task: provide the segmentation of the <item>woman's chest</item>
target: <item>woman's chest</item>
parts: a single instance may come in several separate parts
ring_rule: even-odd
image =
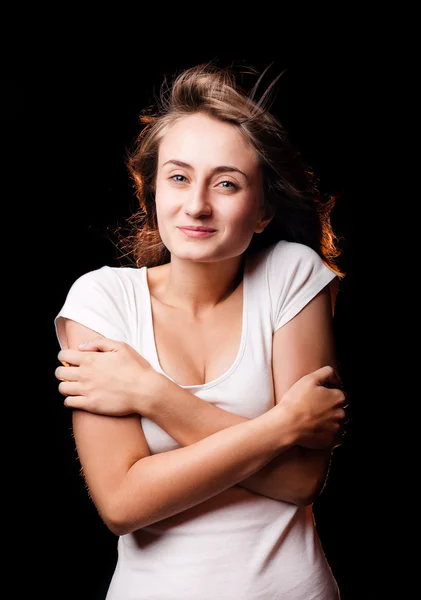
[[[223,306],[213,310],[211,314],[201,319],[194,319],[181,312],[151,300],[152,322],[152,333],[155,350],[161,370],[178,384],[184,386],[203,385],[217,379],[226,373],[234,364],[239,354],[242,342],[244,325],[243,318],[243,304],[242,295],[239,290],[233,298]]]
[[[204,402],[211,404],[223,410],[248,419],[256,418],[274,407],[275,401],[271,366],[265,360],[263,354],[259,354],[259,360],[251,360],[251,354],[246,347],[235,367],[225,376],[207,386],[193,387],[190,391]],[[149,419],[142,417],[142,423],[143,431],[151,453],[155,454],[175,449],[180,447],[179,443],[172,438],[165,430]],[[168,397],[166,402],[172,402],[172,398]]]

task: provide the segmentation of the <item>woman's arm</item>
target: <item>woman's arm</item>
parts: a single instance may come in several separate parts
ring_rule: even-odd
[[[273,376],[276,403],[279,403],[286,390],[290,387],[302,376],[326,364],[335,365],[335,357],[332,324],[331,301],[328,285],[294,318],[275,332],[273,343]],[[310,504],[321,491],[327,475],[331,454],[331,450],[312,450],[296,446],[284,452],[262,469],[237,484],[244,488],[271,498],[300,505]],[[224,410],[202,400],[188,391],[168,381],[162,381],[161,391],[155,395],[145,415],[157,424],[182,446],[187,446],[230,426],[247,421],[247,419]]]
[[[257,418],[225,429],[187,447],[152,456],[150,455],[138,416],[107,417],[84,410],[79,399],[81,410],[75,409],[73,416],[74,435],[83,473],[92,498],[101,516],[110,529],[118,535],[130,532],[183,511],[202,502],[247,478],[270,462],[273,458],[293,445],[301,442],[315,448],[324,447],[337,435],[344,413],[341,407],[344,399],[338,390],[326,390],[323,385],[333,374],[329,367],[302,379],[284,396],[284,402]],[[65,329],[69,347],[73,348],[95,335],[93,331],[71,321],[66,321]]]
[[[293,319],[275,333],[273,345],[273,377],[277,404],[285,392],[301,375],[327,363],[334,364],[329,292],[327,287]],[[155,385],[148,401],[138,404],[138,412],[154,421],[181,445],[186,447],[228,427],[248,421],[245,417],[240,417],[202,400],[164,377],[154,378]],[[268,497],[301,505],[311,503],[320,491],[326,476],[330,458],[330,451],[312,450],[294,446],[262,469],[237,484],[241,487]],[[87,396],[94,402],[95,397],[100,399],[101,407],[94,410],[107,412],[117,408],[121,413],[123,404],[136,402],[136,398],[129,398],[128,389],[135,396],[140,393],[140,384],[143,396],[147,382],[151,379],[152,368],[145,370],[144,364],[150,367],[132,348],[126,346],[121,357],[117,353],[94,355],[103,360],[98,364],[99,370],[90,372],[88,378],[93,389],[84,389],[84,407],[90,409],[86,406]],[[101,337],[99,345],[88,344],[87,350],[110,350],[113,342]],[[62,369],[70,379],[70,368]],[[77,393],[66,384],[69,394]],[[73,406],[77,406],[76,398],[72,398]],[[113,362],[104,364],[109,357]]]
[[[251,476],[237,483],[238,486],[258,494],[281,501],[290,502],[300,506],[310,504],[321,490],[327,472],[331,450],[317,450],[294,446],[285,451],[263,468]],[[155,396],[154,409],[148,416],[182,446],[186,447],[217,432],[237,424],[246,422],[248,419],[231,413],[202,400],[188,391],[173,384],[162,381],[162,387],[159,393]]]
[[[286,391],[301,377],[325,364],[337,367],[332,314],[333,295],[336,290],[334,282],[326,287],[313,299],[290,321],[275,332],[273,342],[273,376],[276,405],[280,403]],[[295,446],[247,479],[241,485],[245,483],[249,489],[276,499],[288,501],[300,505],[310,505],[323,489],[329,469],[333,448],[321,450]],[[338,377],[332,384],[339,385],[340,381]]]

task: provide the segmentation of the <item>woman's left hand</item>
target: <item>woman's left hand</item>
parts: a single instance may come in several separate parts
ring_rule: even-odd
[[[56,367],[55,376],[60,382],[58,389],[61,394],[66,397],[64,403],[66,407],[85,410],[94,413],[112,416],[123,416],[136,413],[145,414],[157,390],[157,385],[161,377],[145,359],[128,344],[99,336],[85,343],[78,346],[79,350],[71,349],[61,350],[57,356],[63,366]]]

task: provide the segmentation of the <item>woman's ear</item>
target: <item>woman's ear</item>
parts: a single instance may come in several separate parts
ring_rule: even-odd
[[[270,213],[268,209],[264,209],[261,216],[258,220],[255,229],[255,233],[262,233],[268,224],[270,223],[274,216],[272,213]]]

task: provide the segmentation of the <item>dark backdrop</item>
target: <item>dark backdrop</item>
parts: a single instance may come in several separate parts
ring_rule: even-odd
[[[31,320],[34,334],[30,336],[31,359],[44,386],[27,400],[25,421],[32,441],[25,466],[25,497],[31,509],[31,528],[22,515],[25,543],[30,543],[33,569],[30,585],[45,598],[102,600],[114,567],[116,539],[104,526],[88,498],[79,470],[71,434],[69,412],[63,407],[54,376],[58,346],[52,322],[74,280],[84,272],[106,264],[118,265],[118,257],[109,235],[136,204],[124,162],[126,149],[138,131],[138,113],[151,102],[165,74],[215,57],[221,65],[232,62],[251,64],[261,71],[271,63],[266,82],[284,70],[273,106],[299,151],[318,173],[321,189],[340,195],[333,217],[335,228],[343,238],[343,266],[347,272],[338,296],[335,320],[340,368],[351,405],[346,444],[335,452],[328,484],[315,505],[316,521],[325,551],[342,591],[342,600],[375,600],[378,580],[373,561],[380,548],[375,510],[366,511],[367,499],[376,492],[375,481],[378,460],[374,427],[375,408],[365,383],[369,349],[375,344],[361,319],[365,276],[358,252],[368,238],[362,205],[369,211],[377,199],[365,197],[361,179],[361,160],[364,155],[361,89],[365,72],[350,65],[317,64],[292,67],[275,54],[256,57],[249,53],[241,56],[209,54],[141,62],[128,74],[108,76],[104,68],[99,73],[73,72],[32,82],[5,81],[3,124],[9,151],[12,186],[9,205],[15,217],[21,217],[18,198],[25,195],[25,217],[35,243],[26,246],[20,259],[27,266],[28,282],[22,285],[27,298],[37,306],[37,317]],[[24,187],[14,172],[30,171],[35,167],[30,184]]]

